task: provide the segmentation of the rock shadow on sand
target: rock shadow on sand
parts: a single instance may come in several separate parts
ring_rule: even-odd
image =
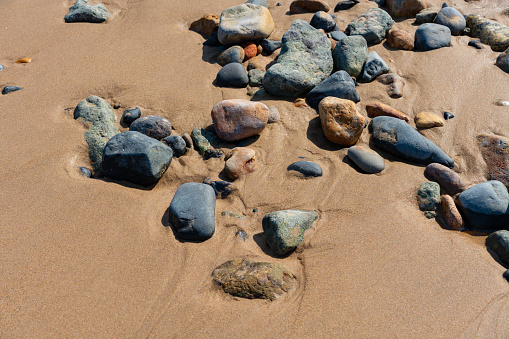
[[[267,243],[266,240],[264,232],[263,232],[258,233],[253,235],[253,239],[258,246],[264,253],[265,254],[273,258],[277,259],[281,259],[288,258],[295,251],[292,251],[288,253],[283,256],[278,256],[273,253]]]

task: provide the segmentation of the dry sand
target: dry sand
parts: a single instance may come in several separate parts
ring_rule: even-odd
[[[177,242],[168,223],[167,209],[174,192],[182,183],[216,177],[225,164],[221,159],[203,160],[196,151],[175,160],[155,188],[143,189],[101,179],[85,179],[76,166],[89,165],[83,127],[71,117],[78,101],[94,94],[124,106],[116,111],[118,119],[126,106],[140,106],[146,114],[158,114],[170,119],[178,135],[211,124],[210,109],[222,99],[247,98],[246,89],[221,89],[211,85],[220,66],[203,60],[203,37],[187,29],[192,21],[209,12],[218,14],[239,1],[108,0],[103,2],[114,16],[105,24],[65,24],[63,18],[74,1],[0,1],[0,63],[6,66],[0,74],[0,85],[20,85],[24,90],[0,97],[1,124],[0,173],[0,272],[0,333],[2,337],[369,337],[484,337],[508,335],[509,286],[502,276],[504,269],[485,249],[483,236],[447,230],[418,210],[415,190],[424,179],[423,168],[389,158],[383,175],[363,175],[343,160],[347,151],[325,140],[315,111],[286,101],[263,100],[279,109],[281,122],[268,126],[252,146],[258,153],[259,170],[234,183],[235,193],[216,203],[216,235],[201,244]],[[475,136],[483,132],[509,136],[509,107],[494,106],[491,101],[509,98],[508,75],[493,65],[498,53],[467,47],[469,37],[452,37],[452,47],[423,53],[393,50],[384,43],[373,47],[407,83],[403,99],[389,99],[385,86],[375,81],[358,87],[363,115],[365,104],[377,99],[413,116],[420,111],[452,112],[457,116],[442,127],[422,132],[452,157],[462,178],[470,185],[487,180],[487,172]],[[230,297],[215,286],[209,274],[216,266],[235,257],[281,262],[299,277],[296,289],[274,302]],[[296,252],[284,259],[272,258],[263,243],[261,220],[266,212],[292,208],[317,210],[321,216]],[[509,6],[509,0],[467,2],[455,0],[448,3],[466,14],[476,12],[509,25],[509,18],[500,12]],[[269,0],[276,27],[272,37],[278,40],[295,18],[311,19],[311,14],[286,16],[291,0],[280,0],[282,7]],[[325,175],[305,181],[285,171],[288,165],[301,157],[321,164]],[[337,13],[341,29],[375,3],[364,0],[352,10]],[[413,33],[416,28],[411,20],[398,20],[394,26]],[[245,220],[220,215],[224,209],[247,216]],[[251,235],[245,243],[234,235],[241,228]],[[32,57],[30,64],[14,64],[20,57]],[[370,142],[366,129],[359,144]],[[431,0],[430,6],[440,8],[442,0]]]

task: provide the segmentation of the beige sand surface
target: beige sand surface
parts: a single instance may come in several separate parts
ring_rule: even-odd
[[[84,128],[71,117],[77,102],[93,94],[125,107],[141,106],[146,114],[159,114],[169,119],[178,135],[211,124],[210,109],[225,98],[248,98],[245,89],[221,89],[211,85],[220,66],[203,60],[203,37],[187,29],[191,22],[209,12],[217,14],[240,1],[110,0],[103,2],[114,15],[106,24],[65,24],[63,19],[72,1],[4,0],[0,2],[0,63],[6,67],[0,74],[0,85],[18,85],[24,90],[0,97],[0,223],[0,333],[2,337],[161,337],[189,338],[218,337],[403,337],[506,336],[509,329],[509,286],[502,276],[504,270],[484,248],[485,237],[447,230],[418,210],[415,195],[419,183],[425,180],[423,168],[389,158],[383,175],[363,175],[343,160],[347,151],[325,141],[315,110],[295,107],[290,101],[263,100],[281,112],[281,122],[268,126],[252,146],[258,153],[259,170],[234,183],[235,193],[216,203],[216,235],[201,244],[177,242],[168,223],[167,209],[176,189],[183,183],[217,177],[224,165],[223,159],[203,160],[196,151],[175,160],[155,188],[143,189],[100,179],[86,179],[79,174],[78,166],[88,165],[87,147],[83,136]],[[508,75],[493,65],[498,53],[467,47],[468,37],[453,37],[452,47],[423,53],[393,50],[382,44],[373,47],[407,83],[403,99],[389,99],[385,85],[375,82],[359,86],[360,108],[365,115],[364,104],[377,99],[413,116],[420,111],[452,112],[457,116],[442,127],[422,132],[441,147],[456,161],[457,169],[468,185],[486,181],[486,170],[475,137],[482,132],[509,136],[509,107],[494,106],[491,101],[509,98]],[[213,284],[210,274],[216,266],[235,257],[281,262],[299,277],[296,289],[274,302],[232,298]],[[292,208],[313,209],[321,215],[296,252],[284,259],[271,258],[263,242],[261,220],[266,212]],[[509,18],[499,13],[509,6],[509,0],[467,2],[455,0],[448,3],[467,14],[476,12],[509,25]],[[311,14],[286,16],[291,0],[268,1],[276,26],[272,38],[279,39],[295,18],[311,19]],[[325,173],[322,177],[303,181],[285,170],[300,157],[320,163]],[[375,3],[364,0],[350,11],[337,13],[341,29]],[[413,20],[398,20],[395,26],[414,33]],[[224,209],[247,216],[245,220],[220,215]],[[240,228],[251,234],[245,243],[234,235]],[[21,56],[34,59],[30,64],[14,64]],[[369,144],[369,135],[366,129],[359,144]],[[431,0],[429,5],[438,9],[443,1]],[[123,108],[115,112],[120,118]]]

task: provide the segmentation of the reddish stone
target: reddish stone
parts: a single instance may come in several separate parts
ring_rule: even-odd
[[[388,32],[387,38],[387,42],[391,47],[399,49],[410,50],[414,50],[414,37],[409,33],[405,31],[397,29],[393,29]]]
[[[430,163],[426,168],[424,173],[429,179],[438,183],[448,193],[453,196],[466,190],[466,185],[458,174],[451,169],[441,164],[437,163]]]
[[[448,227],[455,230],[459,230],[463,228],[464,225],[462,217],[455,204],[454,200],[451,196],[447,195],[443,195],[441,198],[441,204],[445,222]]]
[[[376,103],[368,104],[366,105],[366,109],[369,117],[372,118],[379,116],[388,116],[400,119],[409,122],[410,120],[408,116],[401,112],[393,108],[388,105],[383,104],[379,102],[374,102]]]
[[[476,138],[481,142],[481,152],[488,167],[489,180],[497,180],[503,183],[507,187],[509,187],[509,150],[508,139],[504,137],[492,135],[481,135]]]
[[[257,169],[256,156],[256,152],[252,149],[244,147],[236,147],[229,152],[225,157],[226,162],[224,170],[226,174],[230,179],[235,180],[241,176],[255,171]]]
[[[258,48],[254,42],[249,41],[249,42],[242,43],[241,46],[244,50],[244,61],[246,61],[256,56],[258,52]]]

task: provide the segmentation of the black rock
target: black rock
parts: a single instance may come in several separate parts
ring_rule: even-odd
[[[224,156],[224,152],[223,151],[219,149],[215,149],[209,148],[204,153],[204,159],[207,160],[211,158],[221,158]]]
[[[84,167],[79,167],[80,171],[82,175],[83,176],[87,178],[90,178],[92,175],[92,173],[88,168]]]
[[[4,95],[8,94],[12,92],[18,91],[22,89],[21,87],[13,86],[5,86],[2,91],[3,96]]]
[[[507,270],[503,273],[503,277],[509,282],[509,270]]]
[[[347,0],[345,1],[341,1],[335,6],[334,11],[335,12],[337,12],[343,10],[348,10],[360,2],[357,0]]]
[[[454,115],[451,113],[447,111],[445,111],[444,114],[444,119],[447,120],[454,118]]]
[[[474,47],[474,48],[478,49],[482,49],[483,47],[482,48],[482,43],[480,41],[476,40],[471,40],[468,42],[468,46]]]
[[[287,169],[290,171],[291,170],[296,171],[302,174],[306,177],[319,177],[323,175],[321,167],[317,164],[313,162],[307,161],[299,161],[289,165]]]
[[[253,210],[254,213],[258,212],[258,210],[259,209],[255,208]]]
[[[331,15],[323,11],[317,11],[313,16],[310,22],[311,26],[312,26],[317,29],[322,29],[326,32],[330,32],[331,31],[336,27],[336,23],[332,17],[331,16]]]
[[[122,116],[122,120],[125,124],[129,125],[135,121],[137,119],[141,117],[141,110],[137,107],[133,108],[127,108],[124,112]]]
[[[226,181],[213,181],[209,178],[208,178],[204,180],[204,183],[210,185],[214,190],[216,196],[221,196],[221,198],[225,198],[230,194],[232,193],[232,189],[228,187],[233,183]]]
[[[121,108],[122,104],[121,106],[121,103],[117,102],[115,103],[114,103],[113,107],[114,109],[118,109]]]
[[[449,7],[446,3],[443,3],[441,8],[444,8]]]
[[[276,5],[278,7],[280,7],[282,5],[279,1]]]
[[[152,138],[159,140],[168,136],[171,135],[171,123],[166,119],[162,117],[158,116],[150,115],[135,120],[130,126],[129,131],[136,131],[146,135]]]
[[[219,42],[217,32],[213,32],[204,42],[203,45],[206,46],[214,47],[221,46],[221,43]]]
[[[272,41],[267,39],[263,39],[261,43],[261,44],[263,51],[271,54],[278,49],[282,47],[282,41]]]
[[[248,86],[249,80],[247,73],[242,64],[236,63],[231,63],[224,66],[218,73],[216,79],[218,87],[225,87],[242,88]]]
[[[187,149],[185,140],[180,136],[176,135],[172,135],[166,137],[161,140],[169,146],[170,146],[173,151],[174,156],[178,158],[186,153]]]
[[[347,72],[340,70],[331,75],[330,77],[323,81],[309,92],[306,98],[310,106],[316,109],[322,99],[329,96],[350,100],[355,102],[359,102],[360,98],[355,88],[355,83],[351,77]]]

